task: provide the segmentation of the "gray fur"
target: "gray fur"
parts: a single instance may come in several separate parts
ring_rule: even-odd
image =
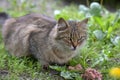
[[[2,32],[5,45],[6,49],[7,50],[13,55],[20,57],[25,56],[31,55],[33,56],[40,61],[42,65],[49,65],[50,63],[54,63],[61,64],[66,63],[77,54],[80,48],[84,43],[87,37],[87,33],[86,26],[88,19],[86,19],[80,22],[74,21],[66,21],[62,18],[61,18],[57,21],[54,20],[54,19],[38,14],[37,14],[33,13],[35,14],[30,14],[17,18],[11,18],[6,21],[3,27]],[[78,40],[81,39],[81,43],[80,41],[78,45]],[[75,49],[71,49],[72,46]],[[71,36],[72,34],[72,38]],[[69,38],[70,36],[70,40]],[[66,41],[68,42],[65,42]]]

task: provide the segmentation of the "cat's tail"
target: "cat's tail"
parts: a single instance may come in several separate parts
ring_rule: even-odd
[[[5,12],[0,12],[0,30],[2,25],[3,27],[3,25],[8,18],[10,18],[10,16]]]

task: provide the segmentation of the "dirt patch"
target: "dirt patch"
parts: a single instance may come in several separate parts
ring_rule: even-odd
[[[0,77],[4,77],[8,75],[9,73],[9,71],[7,70],[0,70]]]

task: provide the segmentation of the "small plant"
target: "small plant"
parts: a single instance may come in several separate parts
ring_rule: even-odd
[[[98,3],[96,2],[92,2],[90,5],[90,7],[87,7],[83,5],[79,5],[79,9],[80,13],[84,13],[86,17],[87,16],[100,16],[98,17],[102,16],[102,15],[104,11],[103,7]]]

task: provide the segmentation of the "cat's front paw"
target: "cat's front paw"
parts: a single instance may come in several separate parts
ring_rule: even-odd
[[[40,62],[42,66],[42,69],[47,70],[49,69],[49,63],[45,61],[41,60]]]
[[[46,65],[42,65],[42,69],[47,70],[49,69],[49,64],[44,64]]]

